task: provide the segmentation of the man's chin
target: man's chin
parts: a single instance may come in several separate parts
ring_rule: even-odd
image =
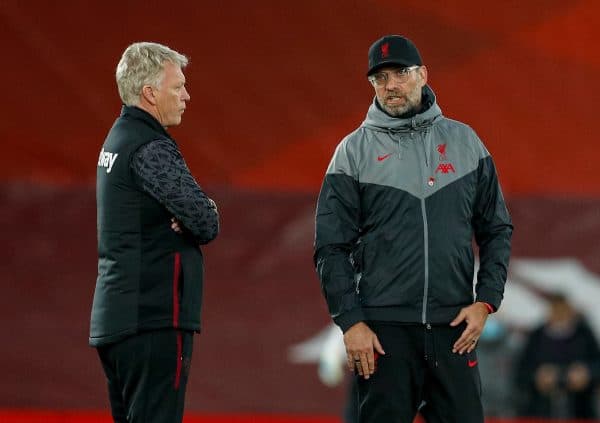
[[[174,118],[173,118],[168,126],[170,127],[177,126],[181,123],[182,120],[181,115],[180,117]]]
[[[384,111],[389,115],[395,118],[406,118],[411,117],[419,113],[420,108],[411,104],[412,105],[406,105],[395,107],[383,106]]]
[[[395,107],[383,106],[384,109],[390,116],[395,117],[400,117],[407,113],[407,111],[408,111],[406,107]]]

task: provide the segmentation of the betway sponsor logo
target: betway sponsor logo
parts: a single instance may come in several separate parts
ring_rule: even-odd
[[[103,167],[107,168],[105,172],[110,173],[112,169],[112,167],[117,158],[118,154],[119,153],[113,153],[105,151],[102,149],[99,155],[98,164],[99,167]]]

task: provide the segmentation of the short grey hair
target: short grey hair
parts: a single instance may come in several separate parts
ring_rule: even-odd
[[[126,48],[116,68],[116,80],[120,97],[123,103],[128,106],[134,106],[139,104],[140,96],[144,85],[148,85],[159,87],[163,76],[164,63],[167,61],[184,68],[188,63],[188,58],[182,54],[175,51],[164,45],[151,42],[138,42],[132,44]]]

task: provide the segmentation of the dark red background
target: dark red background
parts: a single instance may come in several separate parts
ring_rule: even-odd
[[[577,256],[591,271],[600,272],[600,174],[597,170],[596,98],[600,90],[599,3],[592,1],[417,2],[375,1],[270,1],[176,2],[23,2],[8,0],[0,2],[0,37],[3,53],[0,79],[3,83],[0,134],[3,161],[0,167],[0,233],[2,238],[0,324],[4,338],[0,352],[0,408],[105,409],[107,404],[102,372],[92,349],[87,346],[88,319],[96,272],[94,178],[99,147],[120,107],[113,74],[120,55],[129,42],[144,40],[162,42],[190,56],[192,64],[185,70],[192,99],[181,126],[173,130],[196,177],[221,207],[222,235],[206,251],[205,332],[197,338],[188,397],[188,409],[202,412],[338,414],[343,400],[343,388],[327,389],[318,380],[314,364],[294,365],[287,360],[288,348],[318,333],[329,321],[312,265],[313,212],[320,182],[335,144],[362,121],[373,93],[364,77],[367,49],[373,40],[387,33],[405,34],[416,42],[429,69],[429,81],[445,114],[472,125],[494,156],[515,224],[514,255],[530,257]]]

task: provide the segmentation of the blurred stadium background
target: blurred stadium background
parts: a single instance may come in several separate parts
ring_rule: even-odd
[[[335,145],[362,121],[373,94],[364,76],[368,45],[385,33],[407,34],[419,47],[444,114],[471,124],[494,156],[515,225],[513,264],[504,309],[495,318],[514,331],[525,331],[543,319],[545,291],[562,290],[585,312],[600,335],[600,314],[595,308],[600,297],[600,177],[596,126],[598,93],[600,89],[600,2],[593,0],[422,1],[352,0],[173,2],[110,0],[85,2],[0,0],[0,37],[3,57],[0,76],[6,96],[1,107],[0,232],[2,253],[0,263],[0,325],[3,335],[0,362],[0,422],[42,421],[46,422],[107,421],[108,406],[103,375],[94,351],[87,346],[89,314],[96,272],[94,177],[99,148],[120,107],[113,72],[123,49],[133,41],[157,41],[175,48],[192,58],[186,74],[192,99],[181,126],[172,130],[195,177],[220,206],[222,221],[221,237],[206,249],[204,332],[197,339],[187,398],[188,421],[337,422],[343,406],[345,387],[326,387],[317,376],[319,336],[330,322],[312,265],[313,212],[322,177]]]

